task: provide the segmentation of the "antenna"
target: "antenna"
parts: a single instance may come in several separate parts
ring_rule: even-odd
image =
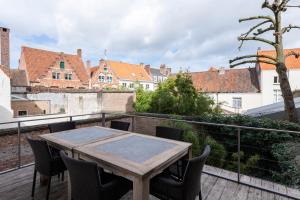
[[[107,59],[107,49],[105,49],[104,52],[104,57],[106,61]]]

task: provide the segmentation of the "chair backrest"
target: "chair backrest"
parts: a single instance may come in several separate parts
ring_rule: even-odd
[[[120,130],[127,131],[129,130],[130,123],[129,122],[115,121],[111,121],[111,128]]]
[[[100,198],[100,178],[98,170],[97,165],[96,163],[88,162],[74,159],[69,157],[62,151],[60,151],[60,154],[69,172],[70,179],[71,185],[71,196],[73,200],[80,200],[84,199],[95,200],[99,200]]]
[[[156,136],[159,137],[163,138],[176,140],[180,141],[183,140],[183,132],[185,132],[181,129],[166,127],[161,126],[157,126],[156,129]]]
[[[48,146],[46,142],[46,141],[32,139],[28,137],[27,136],[27,140],[31,147],[35,158],[35,167],[37,171],[44,175],[49,176],[51,172],[51,165],[52,157]]]
[[[59,123],[49,124],[48,127],[50,131],[50,133],[58,132],[62,131],[71,130],[76,128],[76,126],[75,122],[63,122]]]
[[[204,165],[210,153],[211,149],[209,145],[206,145],[202,154],[203,155],[201,155],[190,160],[189,161],[186,168],[183,180],[184,188],[184,199],[194,199],[198,195],[201,190],[201,176]]]

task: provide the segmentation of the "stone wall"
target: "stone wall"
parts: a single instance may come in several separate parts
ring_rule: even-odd
[[[66,90],[44,89],[38,90],[33,88],[32,91],[25,94],[16,94],[16,95],[30,100],[39,101],[49,101],[50,105],[49,114],[65,113],[69,115],[85,114],[92,113],[96,113],[104,111],[113,112],[130,112],[134,111],[133,105],[135,100],[135,92],[113,91],[101,91],[79,90]]]

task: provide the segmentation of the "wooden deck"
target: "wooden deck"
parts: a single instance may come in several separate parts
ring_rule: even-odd
[[[285,200],[289,199],[267,192],[230,181],[212,176],[203,174],[202,179],[202,185],[203,199],[208,200],[252,200],[256,199],[267,200]],[[33,171],[33,165],[19,170],[0,175],[0,200],[26,200],[30,199]],[[53,178],[51,188],[50,199],[55,200],[67,200],[67,178],[65,177],[64,183],[57,178]],[[290,189],[280,185],[254,178],[249,177],[248,181],[268,187],[283,192],[281,193],[290,194],[300,197],[299,191]],[[41,187],[38,180],[37,182],[36,189],[35,200],[45,199],[46,187]],[[232,177],[236,176],[236,174],[227,171],[206,166],[207,171],[216,173]],[[130,192],[121,199],[124,200],[128,200],[132,199],[132,193]],[[157,200],[157,199],[151,196],[151,200]],[[242,178],[247,181],[247,176]]]

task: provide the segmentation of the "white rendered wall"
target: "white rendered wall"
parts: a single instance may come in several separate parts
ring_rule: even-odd
[[[225,110],[235,113],[243,113],[249,109],[250,109],[262,106],[262,102],[261,95],[260,93],[217,93],[219,94],[213,93],[208,93],[208,95],[214,99],[215,103],[221,103],[221,108],[223,108]],[[239,109],[234,108],[233,105],[233,98],[241,98],[242,100],[242,107]]]
[[[10,79],[0,68],[0,121],[6,121],[7,119],[11,119],[13,115],[13,113],[11,109],[11,94]]]

